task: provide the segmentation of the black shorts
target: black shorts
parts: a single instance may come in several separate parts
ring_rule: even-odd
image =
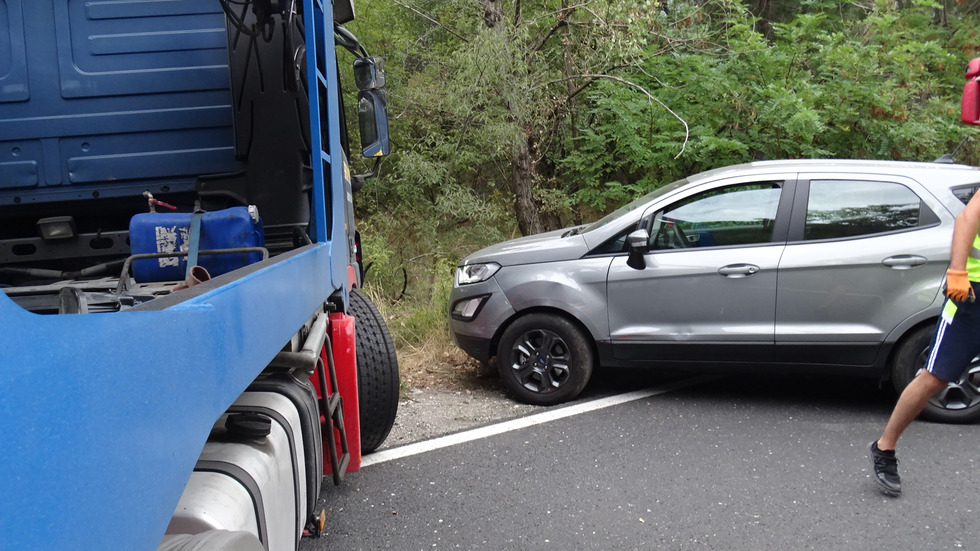
[[[980,302],[957,302],[947,298],[933,338],[932,345],[925,369],[945,382],[953,382],[958,380],[974,358],[980,355]],[[973,282],[974,292],[980,297],[980,283]]]

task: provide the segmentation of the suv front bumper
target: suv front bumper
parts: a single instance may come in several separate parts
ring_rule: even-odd
[[[495,278],[492,277],[486,281],[478,283],[454,287],[451,293],[449,303],[450,329],[456,344],[469,355],[481,362],[487,362],[493,354],[491,348],[500,326],[513,316],[515,312],[509,301],[502,291]],[[474,309],[470,317],[461,315],[458,310],[469,301],[475,301],[482,298],[482,302]]]

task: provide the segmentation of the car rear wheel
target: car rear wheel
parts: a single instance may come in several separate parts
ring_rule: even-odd
[[[980,358],[975,358],[958,381],[952,382],[928,402],[920,417],[933,421],[947,423],[972,423],[980,420]],[[934,328],[930,326],[918,329],[903,341],[896,352],[892,366],[892,378],[895,389],[900,393],[925,366],[929,353]]]
[[[537,405],[554,405],[574,398],[584,389],[593,371],[594,355],[587,336],[580,328],[567,319],[553,314],[537,313],[519,318],[506,329],[501,338],[497,351],[498,370],[506,387],[513,392],[520,401]]]

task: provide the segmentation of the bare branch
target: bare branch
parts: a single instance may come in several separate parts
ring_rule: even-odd
[[[632,65],[631,67],[637,70],[649,78],[653,80],[663,88],[679,89],[681,86],[672,86],[667,84],[654,75],[645,70],[638,62],[636,65]],[[660,55],[659,51],[656,55]],[[636,59],[635,55],[633,59]]]
[[[530,53],[535,53],[541,50],[545,45],[550,38],[561,28],[568,24],[566,20],[563,18],[558,20],[557,24],[552,27],[548,32],[541,40],[538,45],[530,50]]]
[[[581,9],[589,13],[603,26],[610,26],[604,19],[593,10],[586,5],[581,5]]]
[[[535,90],[551,84],[559,83],[575,79],[590,79],[574,93],[577,93],[593,82],[599,79],[609,79],[630,86],[639,90],[648,97],[651,102],[655,102],[668,112],[683,124],[685,128],[685,138],[681,150],[673,159],[679,158],[686,148],[686,145],[689,140],[689,126],[685,120],[661,101],[654,96],[642,86],[631,81],[611,75],[605,74],[581,74],[577,75],[572,75],[544,83],[534,87],[530,90]]]
[[[530,26],[538,22],[539,20],[551,17],[566,11],[570,12],[575,10],[581,7],[587,6],[591,1],[584,2],[577,4],[561,8],[561,9],[546,13],[540,15],[527,22]]]
[[[422,12],[417,9],[398,0],[393,0],[394,3],[407,9],[413,12],[431,22],[442,28],[452,35],[466,43],[469,43],[469,41],[443,24],[432,17]]]

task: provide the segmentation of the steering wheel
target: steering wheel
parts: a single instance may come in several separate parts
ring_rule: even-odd
[[[687,248],[691,246],[691,242],[690,242],[678,223],[674,222],[672,228],[678,244],[675,248]]]

